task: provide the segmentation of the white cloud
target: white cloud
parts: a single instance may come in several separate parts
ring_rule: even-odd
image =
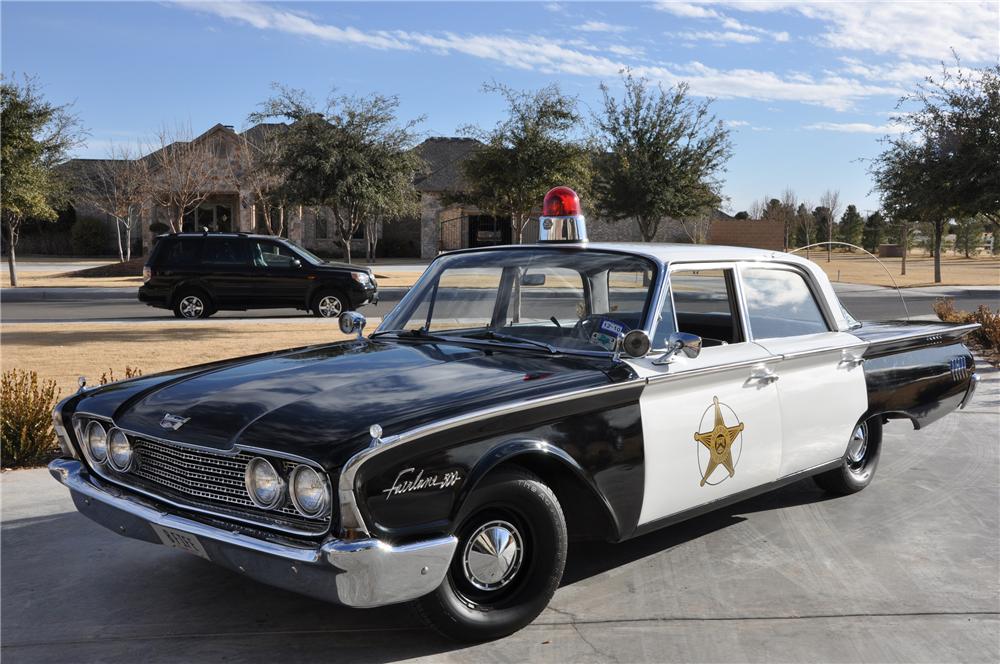
[[[790,34],[785,31],[774,31],[746,24],[730,16],[723,14],[708,7],[709,3],[695,2],[678,2],[662,1],[654,3],[653,7],[658,10],[669,13],[682,18],[707,19],[720,22],[727,32],[708,32],[699,34],[728,35],[728,39],[710,39],[717,42],[726,41],[741,43],[752,43],[761,41],[760,36],[766,37],[777,42],[786,42],[790,40]],[[737,32],[742,36],[737,38]]]
[[[803,129],[849,133],[879,134],[881,135],[906,132],[906,127],[902,125],[891,123],[880,125],[876,125],[869,123],[860,122],[848,123],[824,122],[820,122],[808,125]]]
[[[626,26],[611,24],[599,21],[588,21],[573,28],[578,31],[589,32],[620,33],[625,32],[632,29]]]
[[[572,47],[543,36],[533,35],[515,37],[508,34],[438,32],[434,33],[393,30],[364,31],[353,27],[330,25],[279,5],[214,2],[194,4],[185,3],[181,6],[246,24],[261,30],[268,30],[335,43],[384,50],[424,50],[443,55],[459,54],[499,63],[505,66],[551,74],[566,74],[605,79],[615,78],[628,65],[635,74],[666,85],[687,82],[694,94],[722,98],[743,98],[778,101],[794,101],[825,106],[837,110],[849,109],[859,100],[875,95],[899,95],[901,91],[896,87],[830,73],[823,78],[803,80],[801,76],[786,77],[774,72],[742,68],[723,70],[707,66],[697,61],[670,67],[658,64],[628,63],[618,59]]]
[[[707,41],[717,43],[730,43],[743,44],[756,43],[760,41],[759,36],[739,32],[727,31],[723,32],[711,31],[690,31],[686,32],[676,33],[668,36],[675,36],[690,41]]]
[[[796,2],[750,2],[731,0],[727,2],[711,2],[706,4],[749,13],[794,12],[824,24],[819,40],[824,45],[837,50],[862,51],[895,56],[936,60],[949,59],[953,48],[962,59],[971,62],[995,62],[1000,54],[1000,42],[997,37],[1000,20],[1000,4],[995,0],[982,0],[955,2],[884,2],[876,1],[830,2],[807,0]],[[704,11],[721,17],[720,11],[701,6]]]
[[[731,127],[748,127],[752,124],[750,122],[743,120],[728,120],[724,122]]]
[[[688,18],[721,18],[719,13],[707,7],[704,3],[698,2],[694,3],[690,2],[676,2],[669,0],[654,2],[653,7],[658,10],[669,13],[679,17]]]
[[[642,48],[618,45],[613,45],[606,47],[608,52],[619,56],[637,58],[644,56],[645,52]]]
[[[550,2],[543,5],[546,10],[551,12],[558,13],[563,13],[566,9],[566,5],[562,3],[556,2]]]

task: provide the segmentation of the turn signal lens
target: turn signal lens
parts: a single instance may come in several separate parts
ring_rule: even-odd
[[[107,460],[108,450],[107,432],[102,424],[97,421],[91,421],[86,430],[85,439],[85,443],[92,459],[97,463],[103,463]]]
[[[546,194],[544,199],[542,216],[550,216],[554,217],[563,216],[576,216],[581,214],[581,206],[579,198],[576,192],[567,187],[560,186],[552,189]]]
[[[293,470],[290,480],[291,489],[290,494],[294,505],[299,512],[308,517],[315,517],[323,515],[327,511],[330,500],[330,494],[327,482],[317,471],[307,465],[299,465]]]
[[[261,457],[256,457],[248,463],[245,473],[245,482],[247,491],[254,504],[263,509],[272,509],[280,503],[283,497],[285,489],[285,482],[269,461]]]

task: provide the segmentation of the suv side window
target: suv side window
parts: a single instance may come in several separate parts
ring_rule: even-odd
[[[786,269],[748,268],[741,271],[750,327],[755,338],[776,338],[827,332],[829,328],[821,310],[804,276],[796,271]]]
[[[251,241],[251,254],[253,263],[255,267],[266,268],[276,267],[281,268],[289,268],[298,257],[287,247],[273,242],[265,241]]]
[[[738,343],[745,341],[736,303],[734,270],[728,268],[720,269],[677,270],[670,273],[670,293],[676,319],[677,331],[694,334],[702,338],[705,346],[713,346]],[[664,348],[671,322],[665,313],[654,339],[655,347]]]
[[[248,265],[249,261],[246,251],[247,245],[243,238],[233,237],[220,237],[212,238],[205,238],[205,244],[202,257],[202,264],[206,265],[225,266]]]
[[[197,265],[200,257],[202,242],[200,238],[165,238],[163,247],[160,251],[157,260],[157,265],[176,268]]]

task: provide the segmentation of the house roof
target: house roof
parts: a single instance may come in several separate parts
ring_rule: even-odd
[[[467,184],[462,168],[462,162],[473,152],[483,146],[478,140],[458,137],[430,137],[413,149],[425,162],[425,171],[415,179],[414,185],[417,190],[423,192],[453,192],[465,189]]]

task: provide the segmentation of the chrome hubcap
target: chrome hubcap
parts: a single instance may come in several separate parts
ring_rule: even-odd
[[[863,423],[856,428],[852,435],[847,451],[847,460],[853,464],[860,464],[864,459],[867,448],[867,426]]]
[[[198,296],[187,296],[182,299],[179,307],[182,315],[187,318],[199,318],[204,311],[205,307],[203,302]]]
[[[516,528],[507,521],[491,521],[478,528],[466,542],[463,559],[465,576],[472,585],[481,590],[496,590],[508,584],[515,576],[522,562],[523,548],[521,537]]]
[[[340,315],[342,311],[342,306],[339,298],[332,296],[325,296],[319,301],[318,308],[322,317],[335,317]]]

